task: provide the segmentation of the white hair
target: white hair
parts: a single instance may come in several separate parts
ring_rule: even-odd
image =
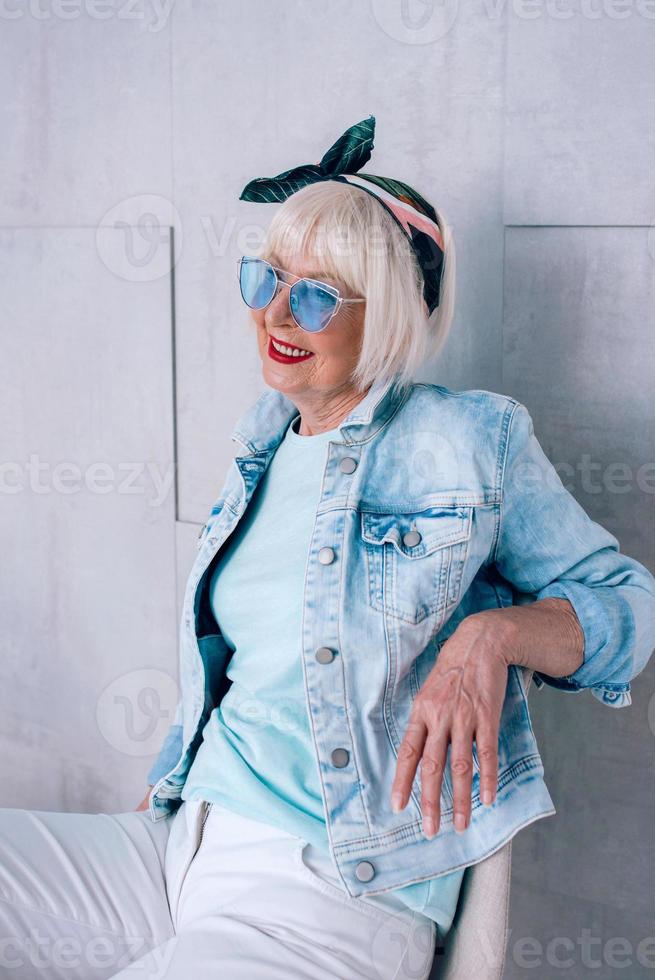
[[[265,236],[262,254],[298,253],[314,258],[325,276],[335,278],[366,301],[362,348],[351,379],[359,390],[366,390],[373,381],[385,381],[394,377],[399,387],[410,385],[426,361],[437,356],[444,346],[452,322],[455,286],[455,249],[451,231],[442,213],[434,208],[444,243],[444,254],[439,305],[429,317],[423,297],[423,280],[421,271],[406,235],[378,200],[362,189],[343,183],[328,181],[308,185],[288,197],[275,213]]]

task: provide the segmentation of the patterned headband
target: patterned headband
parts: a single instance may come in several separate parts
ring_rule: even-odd
[[[351,126],[328,150],[318,164],[302,165],[274,176],[252,179],[240,194],[240,200],[262,203],[280,203],[303,187],[316,182],[329,181],[343,182],[360,187],[378,199],[387,212],[391,214],[408,238],[422,273],[424,282],[423,295],[430,315],[439,305],[444,254],[443,237],[433,207],[410,186],[397,180],[358,172],[370,159],[375,127],[375,117],[370,117]]]

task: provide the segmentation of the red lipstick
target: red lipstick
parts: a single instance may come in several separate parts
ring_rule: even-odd
[[[289,348],[301,350],[305,349],[273,337],[269,335],[267,351],[269,356],[276,361],[287,364],[305,361],[314,356],[313,351],[303,355],[287,355],[277,350],[273,346],[273,338],[277,342]]]

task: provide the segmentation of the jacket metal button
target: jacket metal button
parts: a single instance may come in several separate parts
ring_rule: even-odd
[[[340,462],[340,470],[345,474],[350,474],[354,472],[357,467],[357,462],[354,458],[348,457],[343,457]]]
[[[345,767],[349,761],[349,752],[344,748],[337,748],[331,752],[331,759],[334,766],[339,768]]]
[[[321,664],[328,664],[332,662],[334,658],[335,654],[330,648],[326,647],[319,647],[315,653],[315,659]]]
[[[370,881],[375,875],[375,868],[369,861],[360,861],[355,868],[355,875],[358,880],[364,882]]]
[[[407,547],[412,547],[418,544],[421,540],[421,535],[415,528],[405,534],[403,537],[403,544]]]
[[[324,547],[319,550],[318,555],[318,559],[321,564],[327,565],[333,562],[335,557],[335,551],[330,547]]]

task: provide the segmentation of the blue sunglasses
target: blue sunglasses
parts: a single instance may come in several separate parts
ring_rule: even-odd
[[[342,297],[336,287],[311,279],[298,277],[274,266],[264,259],[246,256],[242,256],[237,262],[239,284],[242,297],[247,306],[252,309],[264,309],[274,299],[280,284],[289,287],[289,308],[294,321],[302,330],[311,333],[316,333],[325,329],[344,303],[363,303],[366,299]],[[291,285],[279,277],[278,272],[298,280]]]

